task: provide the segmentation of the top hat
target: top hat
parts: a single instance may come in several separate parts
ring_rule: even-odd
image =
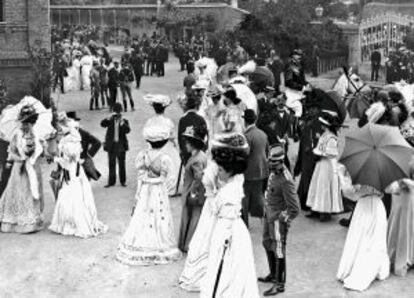
[[[72,119],[78,121],[79,121],[82,119],[78,117],[76,111],[68,111],[70,112],[66,112],[67,119],[68,118]]]

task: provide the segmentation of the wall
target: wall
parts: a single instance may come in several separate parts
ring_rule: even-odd
[[[5,0],[5,22],[0,25],[0,79],[5,80],[8,91],[8,96],[18,101],[23,96],[30,92],[32,79],[31,62],[29,59],[29,51],[30,47],[42,47],[50,50],[49,14],[49,0]]]

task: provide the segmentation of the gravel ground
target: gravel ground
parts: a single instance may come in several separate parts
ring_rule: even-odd
[[[108,233],[97,238],[84,240],[72,237],[65,237],[51,233],[46,229],[33,235],[0,234],[0,297],[121,297],[182,298],[199,296],[184,292],[177,287],[177,281],[184,265],[184,259],[172,265],[144,267],[128,267],[117,262],[114,258],[117,246],[129,222],[136,184],[133,162],[137,152],[145,146],[141,135],[143,123],[154,112],[143,102],[142,95],[148,92],[158,92],[167,94],[174,98],[180,92],[184,73],[178,71],[178,62],[172,58],[172,62],[166,66],[166,78],[143,77],[142,89],[133,91],[137,110],[125,114],[131,125],[132,131],[129,136],[131,148],[127,155],[128,188],[118,186],[108,189],[103,188],[107,181],[107,159],[105,153],[101,150],[95,158],[97,166],[103,174],[101,181],[92,182],[99,219],[109,225],[110,229]],[[307,219],[301,214],[293,224],[288,239],[288,264],[286,293],[279,297],[414,297],[413,272],[403,279],[393,276],[383,282],[374,282],[368,291],[361,294],[344,290],[335,277],[347,230],[337,224],[338,216],[328,223],[321,223]],[[59,97],[59,108],[63,110],[76,110],[82,119],[82,126],[103,140],[105,131],[99,127],[99,121],[109,115],[108,110],[88,111],[89,93],[85,91],[65,94]],[[252,218],[250,230],[254,247],[257,275],[268,274],[265,254],[261,244],[262,222]],[[55,201],[46,182],[46,201],[45,220],[50,222]],[[172,198],[171,203],[177,234],[181,209],[181,198]],[[175,102],[166,112],[177,123],[182,112]],[[311,81],[316,85],[326,87],[332,84],[330,76]],[[44,164],[44,178],[47,182],[51,167]],[[268,286],[260,284],[260,292],[264,291]],[[293,145],[291,151],[296,151],[297,146]],[[295,159],[294,152],[290,158]]]

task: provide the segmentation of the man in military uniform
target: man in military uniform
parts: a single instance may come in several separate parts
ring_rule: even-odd
[[[286,273],[286,240],[289,227],[292,221],[299,213],[299,201],[295,189],[295,184],[291,175],[284,164],[285,155],[284,146],[277,145],[270,148],[269,157],[269,165],[270,173],[267,190],[265,198],[265,215],[263,235],[263,245],[266,251],[270,272],[268,276],[257,279],[261,282],[274,284],[270,289],[264,292],[264,297],[276,295],[285,291]]]

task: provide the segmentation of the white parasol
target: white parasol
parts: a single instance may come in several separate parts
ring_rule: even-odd
[[[33,128],[36,135],[41,139],[47,140],[55,131],[51,123],[53,118],[53,115],[51,109],[46,109],[42,103],[38,100],[31,96],[25,96],[19,103],[15,105],[7,106],[2,112],[0,116],[0,138],[10,142],[13,136],[15,131],[20,127],[21,123],[18,119],[21,110],[23,106],[31,105],[35,109],[38,114],[38,119],[36,123]]]
[[[241,99],[243,103],[247,106],[248,109],[250,109],[254,110],[257,115],[258,109],[258,107],[257,100],[255,95],[249,87],[243,84],[232,84],[231,87],[236,91],[237,97]]]

